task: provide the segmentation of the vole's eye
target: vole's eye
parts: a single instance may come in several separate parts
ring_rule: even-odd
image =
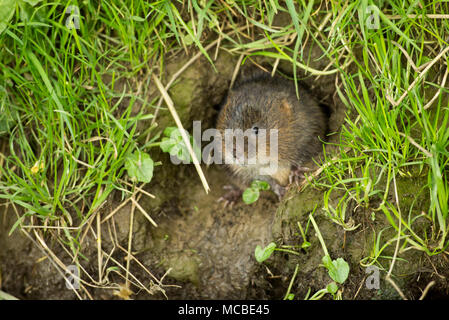
[[[252,129],[253,133],[257,135],[259,131],[259,128],[257,126],[253,126]]]

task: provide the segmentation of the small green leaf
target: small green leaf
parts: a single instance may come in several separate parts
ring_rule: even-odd
[[[125,162],[125,168],[128,174],[132,180],[137,180],[137,181],[146,183],[150,182],[153,176],[154,162],[147,153],[137,151],[132,154],[128,156]]]
[[[264,261],[269,258],[275,249],[276,248],[276,244],[273,242],[272,242],[264,248],[262,249],[260,245],[257,245],[255,251],[255,256],[256,260],[260,263]]]
[[[270,188],[270,186],[268,182],[259,180],[254,180],[251,184],[251,188],[256,188],[262,190],[269,190]]]
[[[349,265],[344,259],[340,258],[337,259],[332,261],[330,257],[330,256],[327,255],[322,258],[322,261],[324,265],[328,270],[329,275],[332,279],[333,280],[341,284],[345,282],[349,274]]]
[[[328,269],[329,269],[333,268],[332,261],[329,255],[327,255],[323,257],[322,260],[323,265]]]
[[[287,296],[287,300],[293,300],[295,296],[293,293],[291,293]]]
[[[260,190],[267,190],[271,187],[270,186],[267,181],[254,180],[251,184],[251,186],[244,191],[242,195],[242,196],[244,203],[249,204],[253,203],[258,200],[258,199],[260,195]]]
[[[166,127],[164,130],[163,134],[167,137],[170,137],[173,132],[177,130],[179,131],[180,130],[176,127]]]
[[[329,293],[334,294],[337,292],[338,288],[337,284],[334,282],[330,283],[326,288],[326,289]]]
[[[189,34],[182,36],[183,42],[186,44],[184,45],[191,46],[189,45],[193,44],[194,40],[192,36]]]
[[[349,274],[349,266],[347,262],[343,259],[339,258],[335,261],[334,259],[333,264],[335,265],[337,272],[335,275],[331,276],[332,279],[341,284],[345,282]]]
[[[258,199],[260,195],[259,189],[250,187],[252,188],[249,188],[245,189],[242,195],[242,198],[245,204],[251,204],[258,200]]]
[[[10,20],[14,14],[16,4],[16,0],[0,0],[0,35],[6,28]]]
[[[304,241],[301,246],[301,248],[305,249],[311,246],[311,243],[307,241]]]
[[[164,137],[161,142],[160,147],[163,152],[165,152],[169,153],[171,149],[175,147],[176,145],[175,141],[171,139]]]
[[[164,135],[167,137],[163,137],[160,146],[161,150],[168,153],[173,156],[176,156],[180,160],[184,162],[192,162],[191,157],[187,146],[182,138],[181,131],[176,127],[167,127],[164,131]],[[200,147],[195,143],[193,137],[190,137],[190,142],[196,155],[198,159],[200,159],[201,153]],[[190,135],[187,133],[188,137]]]

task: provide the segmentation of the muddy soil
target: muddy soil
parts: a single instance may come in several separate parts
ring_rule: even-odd
[[[261,199],[252,205],[237,203],[231,208],[225,208],[217,201],[224,193],[223,186],[234,183],[232,176],[221,166],[202,167],[212,191],[206,195],[193,165],[172,165],[167,155],[152,149],[152,157],[163,162],[163,166],[156,167],[153,180],[145,189],[155,195],[156,199],[142,197],[140,204],[158,224],[157,229],[142,216],[136,213],[134,222],[133,255],[159,279],[171,268],[164,283],[180,286],[164,288],[169,299],[283,299],[296,266],[300,268],[291,290],[299,300],[304,298],[309,290],[313,294],[331,282],[326,270],[319,265],[324,254],[311,225],[305,234],[311,246],[305,250],[297,248],[299,256],[277,251],[262,265],[255,260],[254,251],[257,245],[265,246],[273,240],[279,245],[299,246],[303,241],[296,224],[306,225],[309,214],[315,210],[315,217],[332,258],[343,257],[350,265],[349,277],[342,290],[344,299],[400,299],[398,292],[384,280],[387,270],[379,270],[380,287],[370,288],[366,284],[369,275],[359,262],[369,255],[373,244],[373,237],[388,226],[383,215],[377,214],[374,220],[371,210],[358,207],[349,208],[348,213],[358,228],[347,232],[328,218],[323,210],[323,191],[307,187],[301,191],[293,187],[280,203],[271,191],[263,192]],[[65,287],[65,281],[37,245],[17,231],[9,237],[8,232],[16,217],[9,211],[0,216],[0,289],[20,298],[29,299],[73,299],[77,296]],[[218,73],[214,72],[206,59],[201,58],[187,70],[169,92],[187,129],[191,129],[192,120],[201,120],[203,130],[214,126],[219,105],[226,93],[238,58],[221,50],[216,63]],[[394,280],[408,298],[418,298],[426,285],[432,280],[438,282],[430,291],[426,298],[442,298],[448,294],[447,278],[449,274],[448,261],[445,256],[429,257],[418,251],[406,251],[394,266]],[[316,78],[299,73],[302,81],[321,102],[329,106],[332,112],[330,120],[331,142],[338,142],[338,133],[345,117],[345,108],[335,93],[335,76]],[[126,249],[128,240],[130,205],[125,205],[113,218],[118,243]],[[89,261],[80,262],[93,275],[97,274],[95,239],[88,236],[82,251]],[[165,71],[168,80],[190,57],[178,56],[169,61]],[[131,299],[165,299],[164,295],[156,290],[154,294],[132,288],[135,292]],[[48,233],[47,242],[64,263],[71,264],[66,255]],[[325,60],[313,61],[321,52],[315,46],[311,51],[311,66],[320,70],[328,64]],[[117,298],[110,290],[90,289],[93,299]],[[400,197],[405,199],[413,194],[408,185],[417,185],[416,181],[403,179]],[[161,109],[158,120],[161,128],[174,124],[167,110]],[[122,202],[117,194],[110,197],[108,205],[103,208],[103,217]],[[132,263],[131,272],[147,284],[151,281],[143,269]],[[292,74],[289,64],[280,63],[280,69],[287,74]],[[113,243],[105,239],[103,244],[105,252],[111,250]],[[117,250],[113,257],[123,262],[126,255]],[[117,283],[123,281],[111,274],[109,279]],[[393,254],[391,245],[385,252],[385,256]],[[384,266],[388,266],[388,260],[380,258]],[[421,207],[426,207],[424,194]],[[338,194],[331,201],[338,203]],[[413,209],[420,210],[419,203]],[[385,235],[392,234],[387,228]]]

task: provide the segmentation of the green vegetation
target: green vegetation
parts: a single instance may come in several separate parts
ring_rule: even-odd
[[[342,131],[338,155],[327,155],[323,173],[314,185],[326,188],[325,211],[348,231],[357,227],[345,221],[345,210],[349,201],[355,201],[357,205],[370,209],[376,214],[384,214],[397,232],[397,240],[404,238],[404,246],[424,251],[430,255],[439,254],[447,248],[449,187],[447,178],[449,137],[449,112],[445,86],[447,74],[447,38],[449,27],[446,19],[429,19],[425,15],[447,12],[446,4],[390,1],[394,14],[389,15],[380,14],[380,29],[367,29],[364,23],[365,19],[357,19],[359,26],[355,25],[353,17],[357,15],[364,17],[365,7],[369,2],[352,3],[341,8],[338,32],[334,40],[339,39],[353,59],[355,71],[341,70],[340,78],[342,86],[337,93],[348,108],[348,115]],[[430,199],[428,208],[418,212],[402,205],[397,190],[396,179],[406,177],[411,185],[408,191],[417,196],[423,193]],[[337,207],[333,207],[326,202],[329,194],[336,191],[343,192]],[[414,227],[420,220],[428,220],[433,227],[419,231]],[[415,186],[421,180],[428,180],[418,191]],[[361,54],[356,58],[352,55],[361,49]],[[422,17],[413,16],[421,13]]]
[[[269,190],[270,186],[267,182],[258,180],[254,180],[251,184],[249,188],[245,189],[242,195],[243,202],[247,204],[249,204],[253,203],[259,199],[261,190]]]
[[[325,243],[323,239],[319,229],[312,215],[310,215],[310,220],[314,228],[323,250],[324,254],[322,261],[323,265],[328,271],[330,278],[334,281],[327,285],[324,289],[320,290],[311,297],[310,296],[310,300],[317,300],[321,298],[324,294],[329,293],[333,295],[334,299],[341,300],[341,292],[337,292],[338,290],[338,285],[335,283],[343,284],[348,277],[349,273],[349,266],[347,262],[342,258],[337,258],[336,260],[332,260],[330,256]]]

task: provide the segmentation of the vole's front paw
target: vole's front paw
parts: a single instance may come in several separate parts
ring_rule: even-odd
[[[281,201],[287,191],[287,188],[280,185],[276,183],[272,185],[272,188],[273,192],[278,196],[278,200]]]
[[[219,202],[223,202],[225,209],[228,205],[231,209],[235,203],[241,199],[243,191],[240,189],[234,186],[230,185],[226,185],[222,188],[228,191],[221,197],[216,201]]]

